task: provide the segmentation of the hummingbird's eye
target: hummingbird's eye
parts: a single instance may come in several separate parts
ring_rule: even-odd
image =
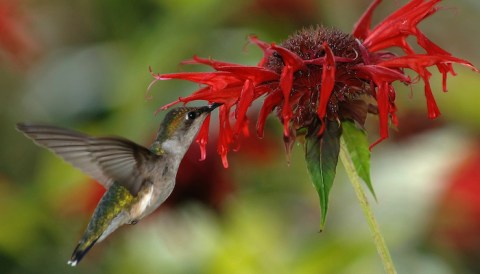
[[[193,119],[197,118],[198,115],[196,111],[191,111],[187,113],[186,118],[188,120],[195,120]]]

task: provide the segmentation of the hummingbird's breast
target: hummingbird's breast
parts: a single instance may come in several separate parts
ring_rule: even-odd
[[[139,192],[135,203],[132,204],[130,211],[130,215],[132,219],[139,220],[143,218],[151,213],[156,209],[169,197],[173,190],[174,186],[174,180],[167,180],[160,183],[150,183],[146,186]]]
[[[131,206],[130,209],[130,215],[132,220],[138,220],[144,217],[147,214],[144,214],[147,208],[151,205],[153,197],[153,186],[154,185],[150,184],[146,186],[139,192],[135,201]]]
[[[130,214],[133,220],[139,220],[153,212],[157,208],[169,197],[173,190],[175,185],[175,179],[181,159],[178,155],[173,155],[171,156],[165,156],[157,158],[153,161],[145,162],[143,166],[143,177],[144,179],[143,184],[135,199],[135,201],[130,208]]]

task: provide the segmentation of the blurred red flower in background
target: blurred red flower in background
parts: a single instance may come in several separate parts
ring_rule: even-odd
[[[35,41],[30,27],[29,29],[28,17],[20,6],[21,1],[17,0],[9,1],[11,0],[0,0],[0,48],[9,60],[21,67],[30,64],[39,53],[40,49],[38,41]]]
[[[248,135],[248,121],[246,114],[253,101],[265,97],[259,114],[256,127],[258,136],[263,136],[263,130],[266,118],[274,109],[284,128],[284,139],[288,152],[298,132],[309,135],[317,134],[321,135],[329,121],[340,121],[351,119],[363,126],[367,113],[378,114],[380,125],[380,138],[372,146],[388,137],[389,121],[397,125],[395,99],[396,91],[392,84],[397,81],[410,85],[422,80],[425,86],[424,91],[427,100],[428,118],[435,118],[440,114],[430,87],[430,73],[427,67],[436,66],[443,77],[443,90],[447,91],[446,82],[447,74],[455,75],[452,63],[462,64],[476,70],[470,62],[455,57],[428,39],[417,27],[421,21],[438,11],[438,3],[442,0],[412,0],[371,29],[371,22],[373,12],[382,0],[375,0],[356,24],[351,35],[337,30],[317,26],[299,31],[280,44],[263,42],[253,35],[249,40],[263,50],[264,55],[257,66],[249,66],[196,57],[182,63],[191,64],[203,64],[211,67],[216,71],[210,72],[193,72],[166,74],[154,74],[155,80],[183,79],[203,85],[198,91],[161,108],[165,109],[180,102],[185,103],[198,100],[223,103],[219,110],[220,128],[218,150],[222,157],[224,166],[228,166],[226,156],[231,147],[238,147],[238,137]],[[409,37],[414,37],[423,52],[417,52],[407,41]],[[203,130],[199,136],[201,146],[205,146],[207,130]],[[414,71],[418,76],[412,80],[405,72],[406,68]],[[403,52],[399,55],[384,50],[388,48],[398,48]],[[206,122],[203,129],[209,127]],[[235,121],[231,124],[232,115]]]
[[[234,190],[234,180],[227,176],[224,169],[211,157],[207,158],[200,162],[201,154],[198,149],[192,149],[192,145],[185,155],[180,165],[176,178],[176,183],[175,188],[172,194],[167,200],[162,208],[179,206],[185,203],[195,201],[203,204],[221,213],[223,204],[227,198]],[[207,152],[215,152],[215,147],[209,144],[206,147]]]
[[[440,198],[437,205],[429,228],[426,233],[427,237],[427,245],[446,258],[456,263],[462,263],[462,265],[468,266],[471,273],[480,273],[480,159],[480,141],[477,140],[474,144],[469,144],[469,152],[461,163],[457,166],[452,167],[453,171],[447,182],[447,185]]]

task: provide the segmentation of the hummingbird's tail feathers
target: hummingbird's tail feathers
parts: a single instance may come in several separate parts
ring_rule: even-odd
[[[79,243],[74,250],[70,260],[66,263],[74,267],[82,260],[82,259],[89,250],[94,246],[97,241],[96,239],[88,244],[84,243],[86,242],[80,241]]]

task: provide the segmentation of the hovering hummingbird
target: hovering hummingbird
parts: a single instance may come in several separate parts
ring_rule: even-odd
[[[53,126],[18,123],[16,128],[37,144],[48,149],[95,179],[107,189],[97,206],[83,236],[76,247],[68,263],[72,266],[76,266],[83,257],[97,242],[101,242],[111,233],[119,227],[125,224],[136,224],[139,220],[153,212],[158,206],[164,202],[171,193],[175,184],[175,178],[181,161],[203,122],[210,112],[222,104],[215,103],[209,106],[199,107],[182,107],[174,109],[167,113],[160,127],[155,140],[149,149],[123,138],[115,137],[93,137],[74,131]]]

